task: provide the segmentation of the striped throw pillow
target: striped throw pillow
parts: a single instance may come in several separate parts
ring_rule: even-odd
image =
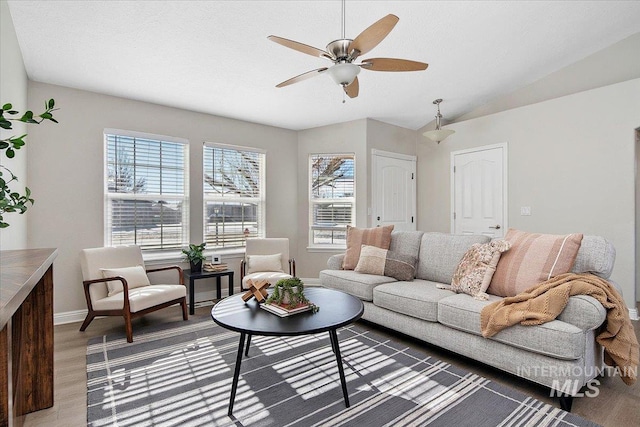
[[[366,245],[378,247],[384,249],[389,249],[391,238],[391,233],[395,225],[363,229],[347,226],[347,247],[342,267],[345,270],[353,270],[357,265],[360,256],[361,246]]]
[[[504,239],[511,243],[511,248],[501,256],[487,292],[494,295],[503,296],[513,296],[524,291],[533,286],[561,274],[571,271],[581,244],[583,234],[555,235],[531,233],[510,228]]]

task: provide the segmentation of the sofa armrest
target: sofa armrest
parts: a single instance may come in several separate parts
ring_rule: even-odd
[[[341,253],[342,254],[337,254],[330,257],[327,262],[328,269],[333,270],[340,270],[342,269],[342,265],[345,254]]]
[[[591,330],[600,327],[606,319],[606,310],[598,300],[590,296],[584,295],[576,295],[570,297],[568,302],[565,308],[557,318],[559,320],[574,325],[583,330]]]

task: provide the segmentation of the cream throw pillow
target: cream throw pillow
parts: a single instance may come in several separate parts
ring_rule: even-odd
[[[127,281],[128,289],[130,290],[136,288],[150,285],[148,277],[143,266],[138,266],[118,268],[101,269],[104,278],[116,277],[118,276],[122,277]],[[111,281],[107,282],[108,296],[112,296],[123,291],[123,287],[122,282],[118,280],[119,281]]]
[[[258,272],[283,272],[282,265],[282,256],[281,252],[276,254],[268,255],[247,255],[247,270],[245,274],[250,274]]]
[[[393,251],[379,248],[374,246],[362,245],[359,260],[354,271],[360,273],[378,275],[383,275],[388,277],[392,277],[400,281],[412,281],[415,276],[415,271],[416,257],[407,254],[403,254]]]
[[[463,293],[468,294],[479,300],[489,300],[486,291],[490,284],[494,274],[502,253],[508,251],[511,245],[509,241],[503,240],[495,240],[485,244],[475,243],[471,247],[465,254],[456,269],[453,276],[451,285],[437,285],[438,288],[451,290],[457,293]]]

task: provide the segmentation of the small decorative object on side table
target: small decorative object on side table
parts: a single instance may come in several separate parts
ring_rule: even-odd
[[[228,269],[228,265],[220,263],[221,264],[204,263],[202,266],[203,271],[208,272],[214,272],[223,271]]]
[[[291,315],[308,311],[317,312],[320,308],[307,299],[304,294],[304,284],[297,276],[292,278],[280,279],[276,284],[273,292],[265,302],[260,307],[281,317],[286,317]]]

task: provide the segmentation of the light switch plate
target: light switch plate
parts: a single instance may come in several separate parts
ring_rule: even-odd
[[[523,206],[525,207],[521,207],[521,216],[530,216],[531,214],[531,207],[527,206]]]

